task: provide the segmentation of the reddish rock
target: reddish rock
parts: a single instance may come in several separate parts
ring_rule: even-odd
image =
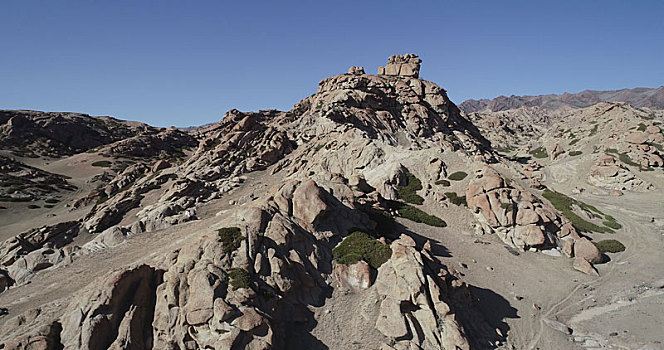
[[[574,244],[574,256],[578,258],[582,258],[586,260],[591,263],[598,263],[602,261],[601,253],[597,247],[591,241],[584,237],[576,240]]]
[[[582,258],[576,257],[574,260],[573,264],[573,268],[586,274],[590,275],[599,276],[598,272],[591,263]]]

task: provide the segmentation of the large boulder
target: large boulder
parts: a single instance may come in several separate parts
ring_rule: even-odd
[[[593,264],[602,262],[601,252],[599,250],[591,241],[584,237],[576,240],[574,244],[574,256],[585,260]]]

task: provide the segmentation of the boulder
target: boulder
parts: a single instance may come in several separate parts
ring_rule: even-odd
[[[153,165],[152,170],[152,172],[156,172],[155,173],[161,170],[166,169],[171,167],[171,164],[166,160],[159,160]]]
[[[574,244],[574,256],[578,258],[582,258],[591,263],[600,263],[602,260],[601,252],[599,250],[591,241],[584,237],[580,237],[582,238],[576,240]]]
[[[341,287],[357,292],[368,288],[373,284],[375,277],[375,270],[373,270],[369,264],[363,261],[359,261],[356,263],[348,266],[343,264],[334,264],[334,272],[335,278]]]
[[[625,137],[625,141],[631,144],[643,144],[647,142],[648,140],[648,135],[646,132],[640,131],[633,131],[626,136]]]
[[[300,219],[309,224],[313,224],[330,209],[324,198],[324,191],[312,180],[306,180],[299,184],[293,193],[293,216]]]
[[[547,152],[550,154],[550,159],[553,160],[557,159],[558,157],[559,156],[565,152],[558,142]]]
[[[348,71],[348,74],[357,75],[365,74],[364,68],[362,67],[351,66]]]
[[[573,268],[579,271],[589,275],[599,276],[599,274],[592,264],[585,259],[584,258],[576,257],[573,262]]]

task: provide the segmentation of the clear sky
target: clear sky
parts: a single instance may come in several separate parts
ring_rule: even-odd
[[[314,93],[321,78],[346,72],[350,65],[364,66],[367,73],[373,73],[393,53],[417,53],[423,60],[421,77],[438,83],[457,104],[468,98],[492,98],[499,95],[577,92],[586,89],[600,90],[664,85],[664,0],[538,1],[292,1],[132,0],[77,0],[49,1],[18,0],[0,2],[0,108],[71,111],[143,121],[156,126],[189,126],[218,121],[228,109],[253,110],[273,108],[288,110],[301,99]]]

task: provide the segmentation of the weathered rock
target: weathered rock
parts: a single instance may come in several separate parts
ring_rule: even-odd
[[[337,281],[342,287],[354,291],[358,291],[367,289],[373,284],[376,272],[364,261],[360,261],[349,266],[342,264],[334,264],[334,274]]]
[[[351,66],[349,69],[348,74],[358,75],[365,74],[364,68],[362,67]]]
[[[576,240],[574,246],[574,256],[580,258],[584,259],[591,263],[600,263],[602,260],[601,253],[597,247],[590,241],[587,238],[583,237]]]
[[[559,156],[565,152],[558,142],[549,150],[548,154],[549,153],[551,160],[554,160],[558,158],[558,156]]]
[[[405,54],[403,55],[396,55],[389,57],[387,65],[384,67],[378,67],[378,75],[402,76],[409,77],[418,78],[419,74],[421,60],[418,56],[411,54]]]
[[[306,180],[300,184],[293,193],[292,206],[293,204],[293,216],[300,219],[309,224],[313,224],[330,209],[323,198],[323,191],[318,187],[314,181],[310,180]]]
[[[410,333],[411,338],[402,342],[423,349],[469,349],[470,345],[463,335],[464,331],[457,321],[449,306],[445,301],[443,291],[436,281],[437,277],[429,275],[426,271],[426,258],[415,247],[414,241],[409,237],[403,235],[391,244],[392,256],[388,261],[380,267],[376,281],[376,292],[385,298],[381,303],[378,319],[376,321],[376,328],[387,337],[394,338],[404,337]],[[416,331],[413,327],[419,327]]]
[[[142,265],[128,270],[116,272],[107,277],[98,285],[92,285],[78,297],[72,300],[62,320],[61,343],[68,349],[118,349],[123,348],[130,344],[133,349],[147,349],[152,348],[152,333],[151,318],[155,303],[155,290],[162,280],[162,272],[146,265]]]
[[[156,161],[152,168],[152,172],[157,172],[164,169],[171,167],[171,164],[166,160],[162,160],[164,159]]]
[[[515,185],[508,185],[499,173],[492,168],[481,165],[476,172],[477,176],[470,181],[466,194],[466,199],[468,206],[473,212],[478,220],[484,232],[497,234],[507,245],[525,250],[531,247],[544,248],[553,248],[561,242],[555,236],[568,235],[573,228],[567,225],[563,235],[564,220],[551,208],[545,205],[526,190]]]
[[[625,137],[625,141],[632,144],[643,144],[647,142],[648,140],[648,134],[644,132],[640,131],[633,131]]]
[[[599,276],[599,274],[592,264],[585,259],[580,257],[575,257],[573,263],[573,268],[579,271],[589,275]]]

